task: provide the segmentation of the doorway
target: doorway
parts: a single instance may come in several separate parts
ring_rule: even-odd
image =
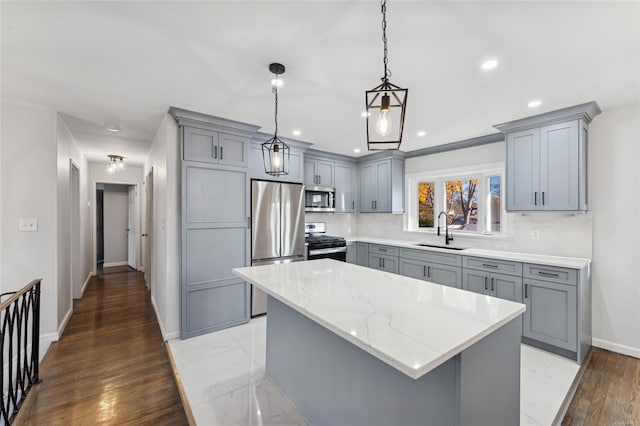
[[[80,243],[81,238],[80,233],[81,226],[80,213],[80,171],[76,164],[70,159],[70,247],[71,251],[70,256],[71,286],[70,293],[74,299],[82,296],[81,292],[82,288],[83,280],[82,274],[83,272]]]
[[[103,268],[119,266],[126,266],[133,269],[137,269],[138,249],[138,237],[139,209],[137,201],[137,185],[100,183],[96,183],[96,259],[97,272],[100,272]]]
[[[142,243],[143,243],[145,251],[144,261],[145,281],[148,289],[151,290],[152,260],[152,255],[153,215],[153,168],[151,168],[145,180],[145,231],[141,236],[145,238]]]

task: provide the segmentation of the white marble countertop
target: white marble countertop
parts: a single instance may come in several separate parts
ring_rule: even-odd
[[[310,261],[241,268],[234,268],[233,272],[280,301],[414,379],[420,377],[525,312],[525,305],[415,279],[329,259],[319,259]]]
[[[373,237],[352,236],[354,237],[346,237],[347,242],[361,242],[386,245],[407,248],[430,251],[444,252],[469,256],[473,256],[496,259],[539,264],[544,265],[580,269],[587,267],[590,263],[589,259],[567,257],[515,252],[501,251],[488,249],[468,248],[461,250],[442,249],[433,247],[426,247],[418,246],[419,241],[395,240]]]

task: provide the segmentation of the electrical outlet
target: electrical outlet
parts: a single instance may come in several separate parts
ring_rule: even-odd
[[[391,223],[387,223],[387,228],[389,231],[392,227],[392,224]]]
[[[533,240],[539,240],[540,238],[540,231],[536,229],[532,229],[530,232],[530,238]]]
[[[20,218],[19,221],[18,227],[18,231],[23,232],[35,232],[38,230],[38,226],[37,219],[33,218]]]

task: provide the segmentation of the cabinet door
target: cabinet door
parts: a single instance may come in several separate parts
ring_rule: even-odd
[[[491,274],[485,273],[484,272],[466,269],[462,269],[462,288],[466,290],[482,294],[489,294],[490,290],[489,285],[489,279]]]
[[[336,199],[336,213],[351,213],[355,212],[355,191],[354,187],[355,179],[355,166],[350,164],[335,163],[334,175],[335,177]]]
[[[347,243],[346,249],[347,248],[346,258],[346,262],[351,264],[355,264],[356,262],[356,244],[354,243]]]
[[[539,141],[540,137],[539,129],[532,129],[523,131],[507,134],[507,188],[507,210],[512,211],[518,211],[537,210],[541,204],[541,196],[539,188],[539,168],[540,158]]]
[[[564,211],[574,211],[579,209],[579,174],[578,165],[579,155],[578,151],[579,143],[579,124],[577,120],[571,122],[556,124],[540,128],[540,203],[543,210]]]
[[[382,257],[384,256],[377,254],[369,254],[368,261],[368,267],[372,268],[373,269],[382,270],[383,268],[382,261]]]
[[[356,245],[356,263],[361,266],[369,266],[369,260],[368,245],[367,243],[363,243],[357,242]]]
[[[392,210],[391,200],[392,196],[391,175],[391,160],[383,160],[378,162],[374,163],[374,180],[375,184],[374,189],[374,211],[381,213],[390,213]]]
[[[328,187],[334,187],[334,163],[332,162],[321,160],[317,160],[317,179],[318,185]]]
[[[359,169],[360,198],[359,211],[365,213],[374,211],[374,170],[375,172],[373,164],[367,164],[361,166]]]
[[[492,296],[511,301],[522,303],[522,278],[520,277],[493,273],[490,278],[490,288]]]
[[[247,138],[235,135],[219,133],[218,140],[218,155],[219,163],[222,164],[236,166],[247,167],[249,163],[248,158],[248,154],[249,142]]]
[[[316,160],[304,158],[304,184],[307,185],[314,186],[318,185],[317,180]]]
[[[382,270],[388,272],[396,274],[398,274],[399,270],[399,261],[398,257],[392,256],[387,256],[383,255],[382,258]]]
[[[526,310],[523,316],[523,335],[532,339],[572,351],[577,351],[577,310],[576,287],[550,282],[526,279],[524,283],[524,302],[526,306]]]
[[[239,169],[229,170],[212,169],[204,165],[200,166],[184,166],[184,187],[183,194],[184,202],[182,214],[185,221],[191,224],[207,224],[212,226],[247,223],[248,210],[247,201],[248,184],[246,170]]]
[[[183,155],[185,160],[213,163],[218,163],[218,132],[185,126],[183,128],[184,151]]]
[[[401,275],[423,280],[427,280],[426,273],[427,263],[419,261],[401,258],[400,257],[399,264],[399,274]]]
[[[431,263],[427,265],[427,280],[439,284],[457,288],[462,288],[461,268]]]

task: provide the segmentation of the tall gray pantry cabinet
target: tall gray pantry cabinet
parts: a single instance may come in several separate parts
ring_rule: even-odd
[[[181,142],[181,220],[182,224],[181,279],[181,338],[183,339],[248,322],[250,317],[250,286],[231,272],[232,268],[249,265],[250,247],[250,229],[249,146],[251,136],[259,127],[174,108],[169,111],[178,122]]]

